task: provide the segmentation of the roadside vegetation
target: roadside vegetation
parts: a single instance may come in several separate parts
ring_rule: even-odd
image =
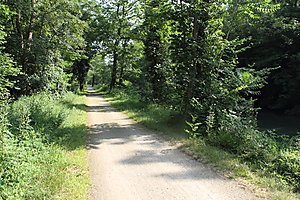
[[[84,31],[87,27],[85,21],[81,19],[82,13],[81,6],[84,6],[78,1],[69,1],[59,0],[54,2],[29,0],[22,1],[16,0],[0,1],[0,199],[6,200],[25,199],[87,199],[89,180],[87,171],[86,148],[86,121],[85,98],[68,92],[83,89],[83,82],[82,78],[87,68],[85,61],[86,57],[82,50],[85,45]]]
[[[110,4],[102,4],[103,14],[94,21],[93,26],[105,36],[101,41],[102,49],[90,62],[91,66],[88,76],[89,83],[97,86],[107,93],[107,97],[115,107],[125,111],[137,121],[155,130],[176,136],[182,135],[184,150],[196,158],[214,165],[228,176],[234,178],[241,177],[253,185],[254,189],[271,199],[299,199],[300,185],[300,151],[299,136],[280,136],[273,130],[261,131],[257,124],[257,115],[260,109],[276,112],[282,115],[291,114],[297,115],[299,104],[299,47],[299,1],[221,1],[165,1],[147,0],[137,4],[126,1],[115,1]],[[131,16],[138,16],[134,21]]]
[[[300,164],[299,137],[278,137],[274,134],[256,131],[250,134],[237,129],[218,137],[214,134],[198,137],[189,132],[194,129],[194,124],[190,123],[186,124],[182,123],[183,116],[167,106],[163,106],[143,101],[141,97],[133,91],[122,89],[117,89],[110,93],[101,92],[111,104],[118,109],[125,112],[133,119],[149,128],[155,130],[164,137],[177,144],[180,144],[181,149],[193,158],[209,165],[227,177],[239,180],[243,184],[262,198],[277,200],[295,200],[300,198],[299,191],[299,168]],[[226,127],[233,127],[229,125]]]
[[[116,108],[120,110],[125,111],[128,116],[134,119],[139,123],[150,129],[163,133],[162,137],[163,136],[167,136],[167,139],[177,138],[188,137],[188,135],[183,135],[181,132],[184,128],[186,124],[185,123],[182,115],[178,112],[167,107],[154,103],[147,103],[140,100],[140,95],[133,90],[129,90],[117,89],[110,93],[105,92],[98,89],[96,91],[105,96],[108,101]]]
[[[16,101],[10,104],[2,103],[0,107],[1,111],[0,128],[1,137],[0,146],[0,199],[87,199],[87,192],[89,184],[85,146],[86,140],[86,122],[85,97],[67,93],[63,95],[50,95],[45,93],[41,93],[28,97],[23,97]]]
[[[100,1],[92,0],[58,0],[51,2],[44,0],[0,1],[0,125],[1,143],[0,194],[3,199],[84,198],[86,185],[84,140],[85,136],[84,97],[74,96],[66,91],[82,92],[87,82],[109,93],[113,105],[127,111],[129,115],[150,128],[188,138],[183,142],[186,150],[197,158],[209,161],[222,168],[232,177],[238,176],[247,178],[258,184],[262,183],[275,198],[290,199],[300,193],[300,175],[299,136],[278,136],[274,131],[259,131],[257,116],[260,109],[282,115],[300,115],[300,55],[299,51],[300,41],[300,4],[299,0],[217,0],[213,1],[203,0],[192,1],[150,0],[133,1],[125,0]]]
[[[221,1],[162,1],[150,0],[135,4],[125,1],[115,1],[111,4],[102,4],[103,15],[99,16],[93,25],[101,30],[106,37],[102,39],[103,49],[90,62],[91,68],[88,74],[88,82],[108,93],[107,97],[115,107],[125,111],[137,121],[153,129],[186,138],[182,143],[186,151],[197,159],[210,163],[230,177],[241,177],[254,185],[254,191],[263,188],[265,195],[271,199],[299,199],[300,187],[300,141],[299,134],[279,136],[274,130],[261,131],[256,118],[261,109],[285,115],[289,114],[298,115],[299,101],[299,41],[299,1]],[[130,19],[132,15],[141,16],[135,20]]]

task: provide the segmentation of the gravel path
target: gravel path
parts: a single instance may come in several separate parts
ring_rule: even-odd
[[[87,99],[88,111],[88,123],[90,130],[87,143],[90,172],[92,183],[90,194],[90,199],[99,200],[176,200],[249,200],[256,199],[254,195],[240,187],[236,182],[225,179],[214,172],[206,166],[194,160],[166,142],[150,131],[138,125],[124,114],[115,110],[101,97],[93,93],[93,90],[89,89],[90,94]]]

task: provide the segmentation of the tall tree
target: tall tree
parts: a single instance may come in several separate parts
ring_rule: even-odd
[[[19,69],[12,60],[11,55],[4,53],[5,49],[6,48],[2,45],[5,45],[6,41],[6,38],[7,34],[3,31],[4,27],[4,26],[10,19],[12,15],[12,13],[7,6],[6,6],[1,3],[0,4],[0,17],[1,15],[0,24],[0,101],[7,97],[8,91],[9,89],[13,87],[14,83],[11,79],[14,75],[15,76],[19,74]]]
[[[173,20],[175,25],[173,28],[173,35],[171,35],[172,44],[171,48],[172,54],[172,59],[176,65],[178,83],[178,89],[180,88],[181,93],[182,105],[186,117],[191,109],[191,100],[194,96],[197,89],[196,81],[202,82],[207,74],[204,73],[208,72],[204,57],[204,48],[206,36],[205,32],[208,25],[208,21],[210,17],[207,10],[209,9],[209,1],[190,1],[180,0],[182,1],[173,2]]]
[[[4,2],[15,14],[13,18],[6,25],[6,30],[8,34],[6,47],[6,51],[12,55],[17,63],[21,66],[22,71],[22,75],[17,77],[17,86],[21,89],[11,91],[17,96],[24,94],[29,94],[41,90],[54,88],[64,83],[58,83],[58,81],[65,81],[60,77],[64,77],[64,67],[72,65],[72,59],[80,54],[80,50],[84,45],[84,41],[82,35],[86,24],[80,18],[81,14],[80,9],[80,5],[78,1],[73,1],[67,2],[63,0],[52,2],[45,0],[41,1],[31,0],[19,1],[21,0],[13,0]]]
[[[146,82],[150,83],[150,97],[152,101],[157,102],[162,102],[165,98],[164,92],[165,84],[166,80],[164,71],[166,67],[166,42],[164,42],[162,37],[164,36],[163,30],[165,25],[167,24],[167,20],[162,8],[165,4],[167,3],[163,1],[151,0],[145,2],[144,6],[145,14],[144,13],[145,19],[142,26],[144,33],[143,37],[144,49],[144,57],[145,65],[143,74],[146,78]],[[144,90],[147,90],[147,86],[148,85],[144,84]]]
[[[123,76],[124,68],[125,63],[121,60],[126,58],[127,47],[130,42],[131,38],[131,32],[135,27],[136,10],[138,5],[138,1],[119,0],[115,0],[115,1],[103,3],[103,7],[106,11],[102,14],[105,20],[101,20],[107,25],[104,27],[108,28],[109,32],[106,37],[103,41],[102,46],[108,49],[111,55],[112,62],[111,77],[110,90],[112,90],[118,82],[118,77],[121,84],[123,78],[118,76]],[[102,32],[106,32],[105,30]]]

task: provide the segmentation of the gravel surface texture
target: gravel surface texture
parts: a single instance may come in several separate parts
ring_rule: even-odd
[[[90,199],[99,200],[189,200],[251,200],[256,199],[255,195],[243,188],[236,181],[228,180],[214,172],[213,170],[181,152],[151,131],[144,128],[129,118],[123,113],[113,109],[107,101],[89,88],[89,94],[87,99],[89,132],[87,144],[90,174],[92,181],[92,185],[90,191]]]

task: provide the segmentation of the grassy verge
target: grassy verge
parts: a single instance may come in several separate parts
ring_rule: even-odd
[[[65,97],[61,103],[65,108],[69,110],[69,114],[68,114],[59,128],[56,133],[61,136],[56,139],[55,145],[58,150],[60,155],[61,165],[57,166],[54,179],[54,183],[57,182],[57,173],[60,173],[59,179],[58,179],[60,187],[57,191],[56,195],[58,199],[87,199],[89,183],[88,167],[86,151],[86,127],[87,121],[86,108],[85,104],[86,98],[85,96],[81,96],[70,94]]]
[[[182,130],[184,129],[185,123],[183,120],[181,115],[177,112],[160,105],[156,104],[148,104],[141,102],[137,94],[131,93],[127,93],[121,90],[116,90],[115,92],[110,94],[102,93],[111,104],[116,108],[122,111],[125,111],[127,115],[146,127],[156,131],[169,139],[179,139],[184,137],[187,138],[189,134],[182,134]]]
[[[254,166],[239,159],[237,155],[232,154],[217,147],[211,145],[204,140],[200,139],[189,139],[184,131],[184,124],[180,115],[174,111],[158,105],[152,104],[146,104],[140,101],[138,95],[117,90],[112,93],[105,95],[106,99],[115,107],[120,110],[126,112],[129,116],[147,127],[157,131],[168,139],[173,139],[174,141],[181,142],[183,151],[194,158],[211,166],[229,178],[233,178],[238,180],[248,188],[255,192],[259,197],[274,200],[293,200],[300,199],[299,193],[292,193],[293,188],[275,176],[263,170],[259,170]]]
[[[196,159],[200,161],[208,164],[228,178],[232,178],[237,180],[243,184],[248,188],[254,192],[257,196],[264,199],[277,200],[296,200],[300,199],[300,195],[292,192],[293,188],[289,185],[285,184],[280,180],[274,176],[262,170],[258,170],[250,164],[244,162],[235,155],[213,146],[209,145],[205,141],[201,140],[188,139],[183,141],[183,150],[188,154],[192,156]]]
[[[2,103],[1,108],[0,129],[1,133],[0,166],[0,199],[87,199],[87,192],[89,184],[89,180],[85,145],[86,139],[86,124],[85,97],[76,95],[69,93],[61,97],[57,97],[44,93],[28,97],[24,97],[9,105]]]

